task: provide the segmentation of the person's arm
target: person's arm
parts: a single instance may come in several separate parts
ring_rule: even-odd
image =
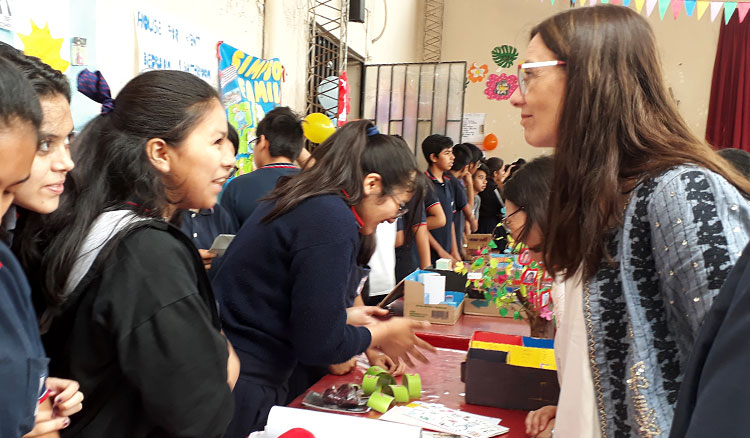
[[[398,230],[396,236],[395,242],[394,244],[394,248],[397,248],[403,246],[405,240],[404,231],[402,230]]]
[[[452,237],[451,246],[451,257],[454,262],[458,262],[462,260],[458,248],[455,227],[455,223],[451,223],[451,239]]]
[[[446,223],[446,217],[441,205],[439,201],[430,205],[426,206],[427,221],[427,226],[428,230],[431,230],[443,227]]]
[[[478,222],[473,213],[473,207],[468,203],[462,208],[466,221],[470,223],[470,227],[465,228],[470,231],[475,233],[478,227]]]
[[[420,225],[416,231],[415,237],[419,259],[420,268],[425,269],[431,266],[431,255],[430,248],[432,235],[428,230],[426,225]]]
[[[303,169],[307,167],[308,165],[312,166],[314,164],[314,160],[311,160],[311,154],[306,148],[302,148],[302,149],[296,161],[299,167]]]
[[[666,308],[667,322],[676,336],[680,350],[687,350],[693,345],[704,318],[730,271],[739,258],[750,235],[750,204],[722,177],[699,168],[689,168],[667,173],[648,199],[639,201],[647,208],[647,218],[651,236],[656,271],[661,273],[658,279],[663,302],[668,304]],[[649,187],[643,187],[633,193],[635,197],[646,191]],[[634,221],[634,228],[639,228],[639,223]]]
[[[439,258],[443,258],[452,259],[452,255],[446,251],[434,237],[431,233],[427,232],[430,248],[435,251]]]
[[[177,437],[192,436],[221,436],[232,419],[234,399],[229,385],[229,345],[212,320],[212,311],[198,287],[193,256],[183,244],[165,233],[146,229],[132,234],[120,244],[123,254],[135,254],[129,257],[118,257],[118,269],[108,269],[101,280],[103,288],[126,288],[130,295],[112,303],[117,309],[101,311],[116,313],[122,312],[121,308],[136,304],[140,317],[134,325],[129,318],[115,319],[111,330],[119,366],[128,382],[139,394],[139,401],[155,423],[167,434]]]

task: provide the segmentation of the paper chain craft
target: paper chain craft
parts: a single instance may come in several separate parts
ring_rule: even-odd
[[[421,377],[417,374],[405,374],[402,379],[403,385],[396,384],[396,379],[384,369],[378,366],[372,366],[365,373],[362,384],[362,388],[365,394],[370,396],[367,406],[381,413],[385,413],[391,406],[394,402],[401,403],[408,402],[413,399],[417,399],[421,397]]]

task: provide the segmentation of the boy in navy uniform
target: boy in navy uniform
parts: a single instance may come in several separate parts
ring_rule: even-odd
[[[452,151],[453,141],[448,137],[442,135],[434,134],[427,137],[422,144],[423,154],[429,165],[425,174],[432,183],[432,188],[442,206],[446,220],[445,225],[431,230],[429,236],[431,251],[432,264],[439,258],[448,258],[456,262],[461,260],[458,249],[453,218],[456,211],[455,199],[456,195],[456,187],[449,172],[453,164],[454,156]]]
[[[248,219],[257,206],[259,200],[271,192],[275,187],[279,178],[283,176],[289,176],[299,173],[301,169],[292,163],[298,158],[303,147],[303,133],[300,119],[289,107],[278,107],[268,112],[258,126],[256,132],[258,137],[253,153],[253,158],[256,170],[250,173],[237,177],[228,184],[221,198],[221,204],[235,220],[239,227]]]
[[[450,171],[454,185],[455,193],[455,204],[456,212],[453,219],[454,220],[455,234],[459,254],[463,255],[463,239],[465,231],[469,233],[476,231],[477,227],[477,221],[473,214],[472,206],[470,205],[467,190],[466,181],[471,182],[470,166],[473,164],[472,160],[473,158],[472,153],[465,144],[458,144],[453,147],[454,161]],[[468,223],[469,227],[464,226]]]

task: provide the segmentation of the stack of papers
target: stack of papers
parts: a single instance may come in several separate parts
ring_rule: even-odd
[[[416,426],[427,429],[473,438],[488,438],[507,433],[509,429],[498,424],[500,419],[483,416],[464,412],[448,408],[441,404],[414,401],[404,406],[395,406],[379,418],[383,420]]]

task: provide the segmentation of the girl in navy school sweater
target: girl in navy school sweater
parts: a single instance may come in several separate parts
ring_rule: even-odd
[[[416,191],[420,196],[416,161],[403,140],[378,133],[376,128],[366,120],[347,123],[313,152],[315,165],[280,183],[270,196],[270,201],[262,203],[244,225],[228,250],[213,283],[220,305],[223,328],[237,350],[241,363],[241,372],[235,391],[236,411],[226,436],[232,438],[245,436],[264,427],[271,406],[285,402],[286,382],[296,363],[327,365],[345,361],[372,345],[377,346],[390,357],[412,364],[410,356],[426,361],[420,350],[434,350],[431,346],[417,338],[412,331],[428,324],[399,318],[366,326],[347,325],[346,297],[348,280],[355,267],[360,235],[372,234],[380,222],[393,221],[405,212],[405,205]]]

